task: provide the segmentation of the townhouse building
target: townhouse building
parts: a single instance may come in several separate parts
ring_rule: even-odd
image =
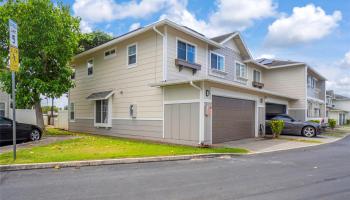
[[[338,126],[339,125],[343,125],[347,124],[349,119],[350,119],[350,98],[342,95],[336,94],[333,90],[329,90],[327,91],[326,92],[326,101],[327,109],[326,113],[328,118],[336,120]]]
[[[268,114],[288,113],[300,120],[304,120],[325,115],[325,97],[322,97],[324,78],[314,70],[307,65],[299,63],[288,67],[276,60],[254,60],[239,32],[230,33],[213,38],[209,38],[189,28],[165,19],[118,37],[106,43],[76,55],[71,63],[75,71],[74,79],[76,87],[69,91],[69,130],[122,137],[145,139],[189,145],[212,144],[264,135],[265,125],[265,119]],[[319,82],[316,85],[320,90],[316,99],[308,88],[308,76],[316,77]],[[317,102],[321,111],[308,114],[308,102]]]

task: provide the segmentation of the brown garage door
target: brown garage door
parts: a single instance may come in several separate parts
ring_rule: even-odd
[[[212,137],[213,143],[218,143],[246,138],[254,137],[255,127],[255,102],[253,101],[237,99],[215,96],[213,96],[213,100],[212,104],[213,106],[212,133]]]

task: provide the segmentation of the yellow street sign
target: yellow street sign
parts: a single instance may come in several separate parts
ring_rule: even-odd
[[[18,49],[14,47],[10,47],[10,70],[16,72],[18,72],[19,68],[19,56]]]

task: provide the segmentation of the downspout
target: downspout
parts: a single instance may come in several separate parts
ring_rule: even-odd
[[[153,30],[163,38],[163,50],[162,52],[163,56],[162,61],[163,81],[165,82],[167,78],[166,69],[167,71],[166,66],[167,48],[166,44],[167,40],[167,37],[156,28],[156,26],[152,26]],[[163,111],[162,118],[163,116],[162,125],[162,138],[165,138],[165,112],[164,95],[164,88],[162,88],[162,95],[163,107]]]
[[[162,60],[163,79],[164,83],[167,79],[167,70],[166,66],[167,58],[167,40],[166,27],[164,27],[164,30],[165,34],[161,33],[156,27],[157,26],[152,26],[153,30],[163,38],[163,48],[162,55],[163,53],[162,57],[163,56]]]
[[[193,81],[190,81],[189,84],[196,89],[199,90],[200,94],[200,98],[199,119],[199,144],[201,145],[205,145],[204,142],[204,110],[204,101],[203,92],[202,88],[194,84]]]

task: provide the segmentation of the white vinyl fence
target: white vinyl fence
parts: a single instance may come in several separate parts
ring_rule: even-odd
[[[68,110],[59,110],[58,112],[58,116],[54,118],[54,127],[57,128],[61,129],[68,130]]]
[[[37,125],[36,114],[35,115],[35,110],[27,109],[16,109],[16,121],[20,123],[23,123]],[[12,109],[10,109],[9,118],[12,119]]]

